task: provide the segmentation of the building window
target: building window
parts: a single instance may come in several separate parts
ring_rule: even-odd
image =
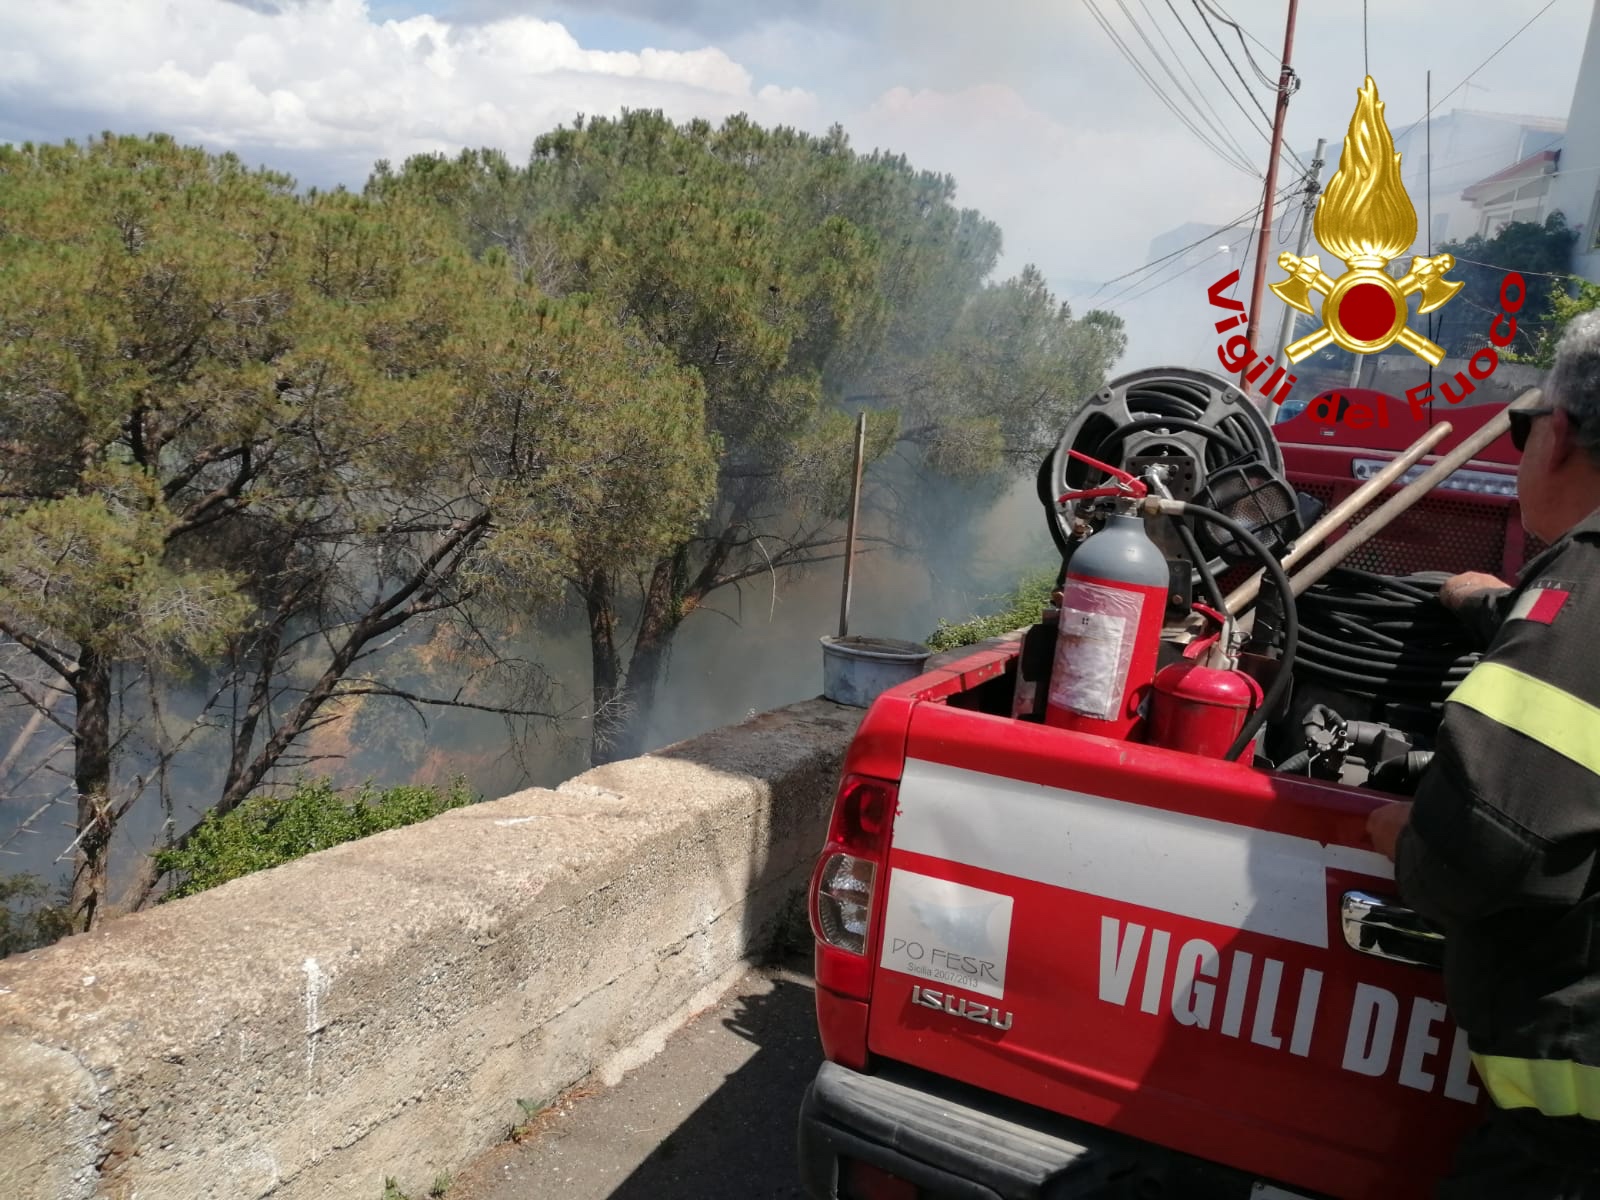
[[[1597,187],[1590,217],[1587,238],[1589,252],[1600,250],[1600,187]]]

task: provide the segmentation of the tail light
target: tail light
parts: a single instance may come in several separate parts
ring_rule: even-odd
[[[814,933],[825,944],[864,956],[870,928],[871,903],[876,877],[876,862],[845,853],[834,853],[827,856],[820,874],[815,907],[816,922]]]
[[[842,780],[832,816],[827,842],[815,866],[810,891],[810,924],[817,943],[817,983],[847,997],[863,1000],[869,999],[871,961],[878,896],[897,794],[895,783],[865,776],[849,775]]]

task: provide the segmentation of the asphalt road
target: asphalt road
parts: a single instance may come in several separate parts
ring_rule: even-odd
[[[673,1034],[659,1055],[609,1089],[578,1089],[541,1115],[529,1137],[491,1152],[457,1178],[447,1195],[454,1200],[804,1200],[796,1180],[796,1120],[803,1093],[823,1059],[816,1035],[811,980],[793,968],[754,968],[714,1006]]]

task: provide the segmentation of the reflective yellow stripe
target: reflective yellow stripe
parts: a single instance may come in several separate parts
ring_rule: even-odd
[[[1475,1054],[1471,1055],[1479,1075],[1496,1104],[1503,1109],[1533,1108],[1550,1117],[1578,1116],[1600,1120],[1600,1068],[1565,1061],[1533,1060]]]
[[[1499,663],[1484,662],[1475,667],[1454,690],[1448,700],[1473,709],[1509,728],[1521,733],[1594,772],[1600,773],[1600,709],[1532,676]]]

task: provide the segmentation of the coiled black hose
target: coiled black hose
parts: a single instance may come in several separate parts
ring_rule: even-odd
[[[1245,455],[1248,451],[1240,443],[1213,427],[1194,420],[1163,416],[1153,416],[1137,419],[1119,426],[1098,443],[1092,456],[1108,462],[1109,446],[1118,445],[1133,433],[1156,429],[1176,429],[1194,433],[1232,453],[1236,458]]]
[[[1437,601],[1444,575],[1385,576],[1341,566],[1300,596],[1302,639],[1299,661],[1303,679],[1363,698],[1436,711],[1481,657],[1468,629]]]
[[[1133,433],[1154,429],[1176,429],[1196,434],[1238,459],[1248,453],[1246,447],[1220,430],[1191,418],[1157,415],[1139,418],[1119,426],[1099,441],[1091,451],[1081,451],[1104,462],[1120,457],[1121,444]],[[1053,451],[1042,460],[1036,476],[1036,493],[1045,508],[1050,535],[1064,559],[1070,555],[1071,546],[1060,526],[1054,474],[1057,452]],[[1186,551],[1199,566],[1202,582],[1209,594],[1216,587],[1204,565],[1204,559],[1190,532],[1187,536],[1180,532]],[[1057,583],[1060,587],[1066,568],[1064,564]],[[1114,456],[1110,453],[1114,445],[1120,453]],[[1217,591],[1214,604],[1222,595]],[[1204,410],[1195,407],[1196,415]]]

